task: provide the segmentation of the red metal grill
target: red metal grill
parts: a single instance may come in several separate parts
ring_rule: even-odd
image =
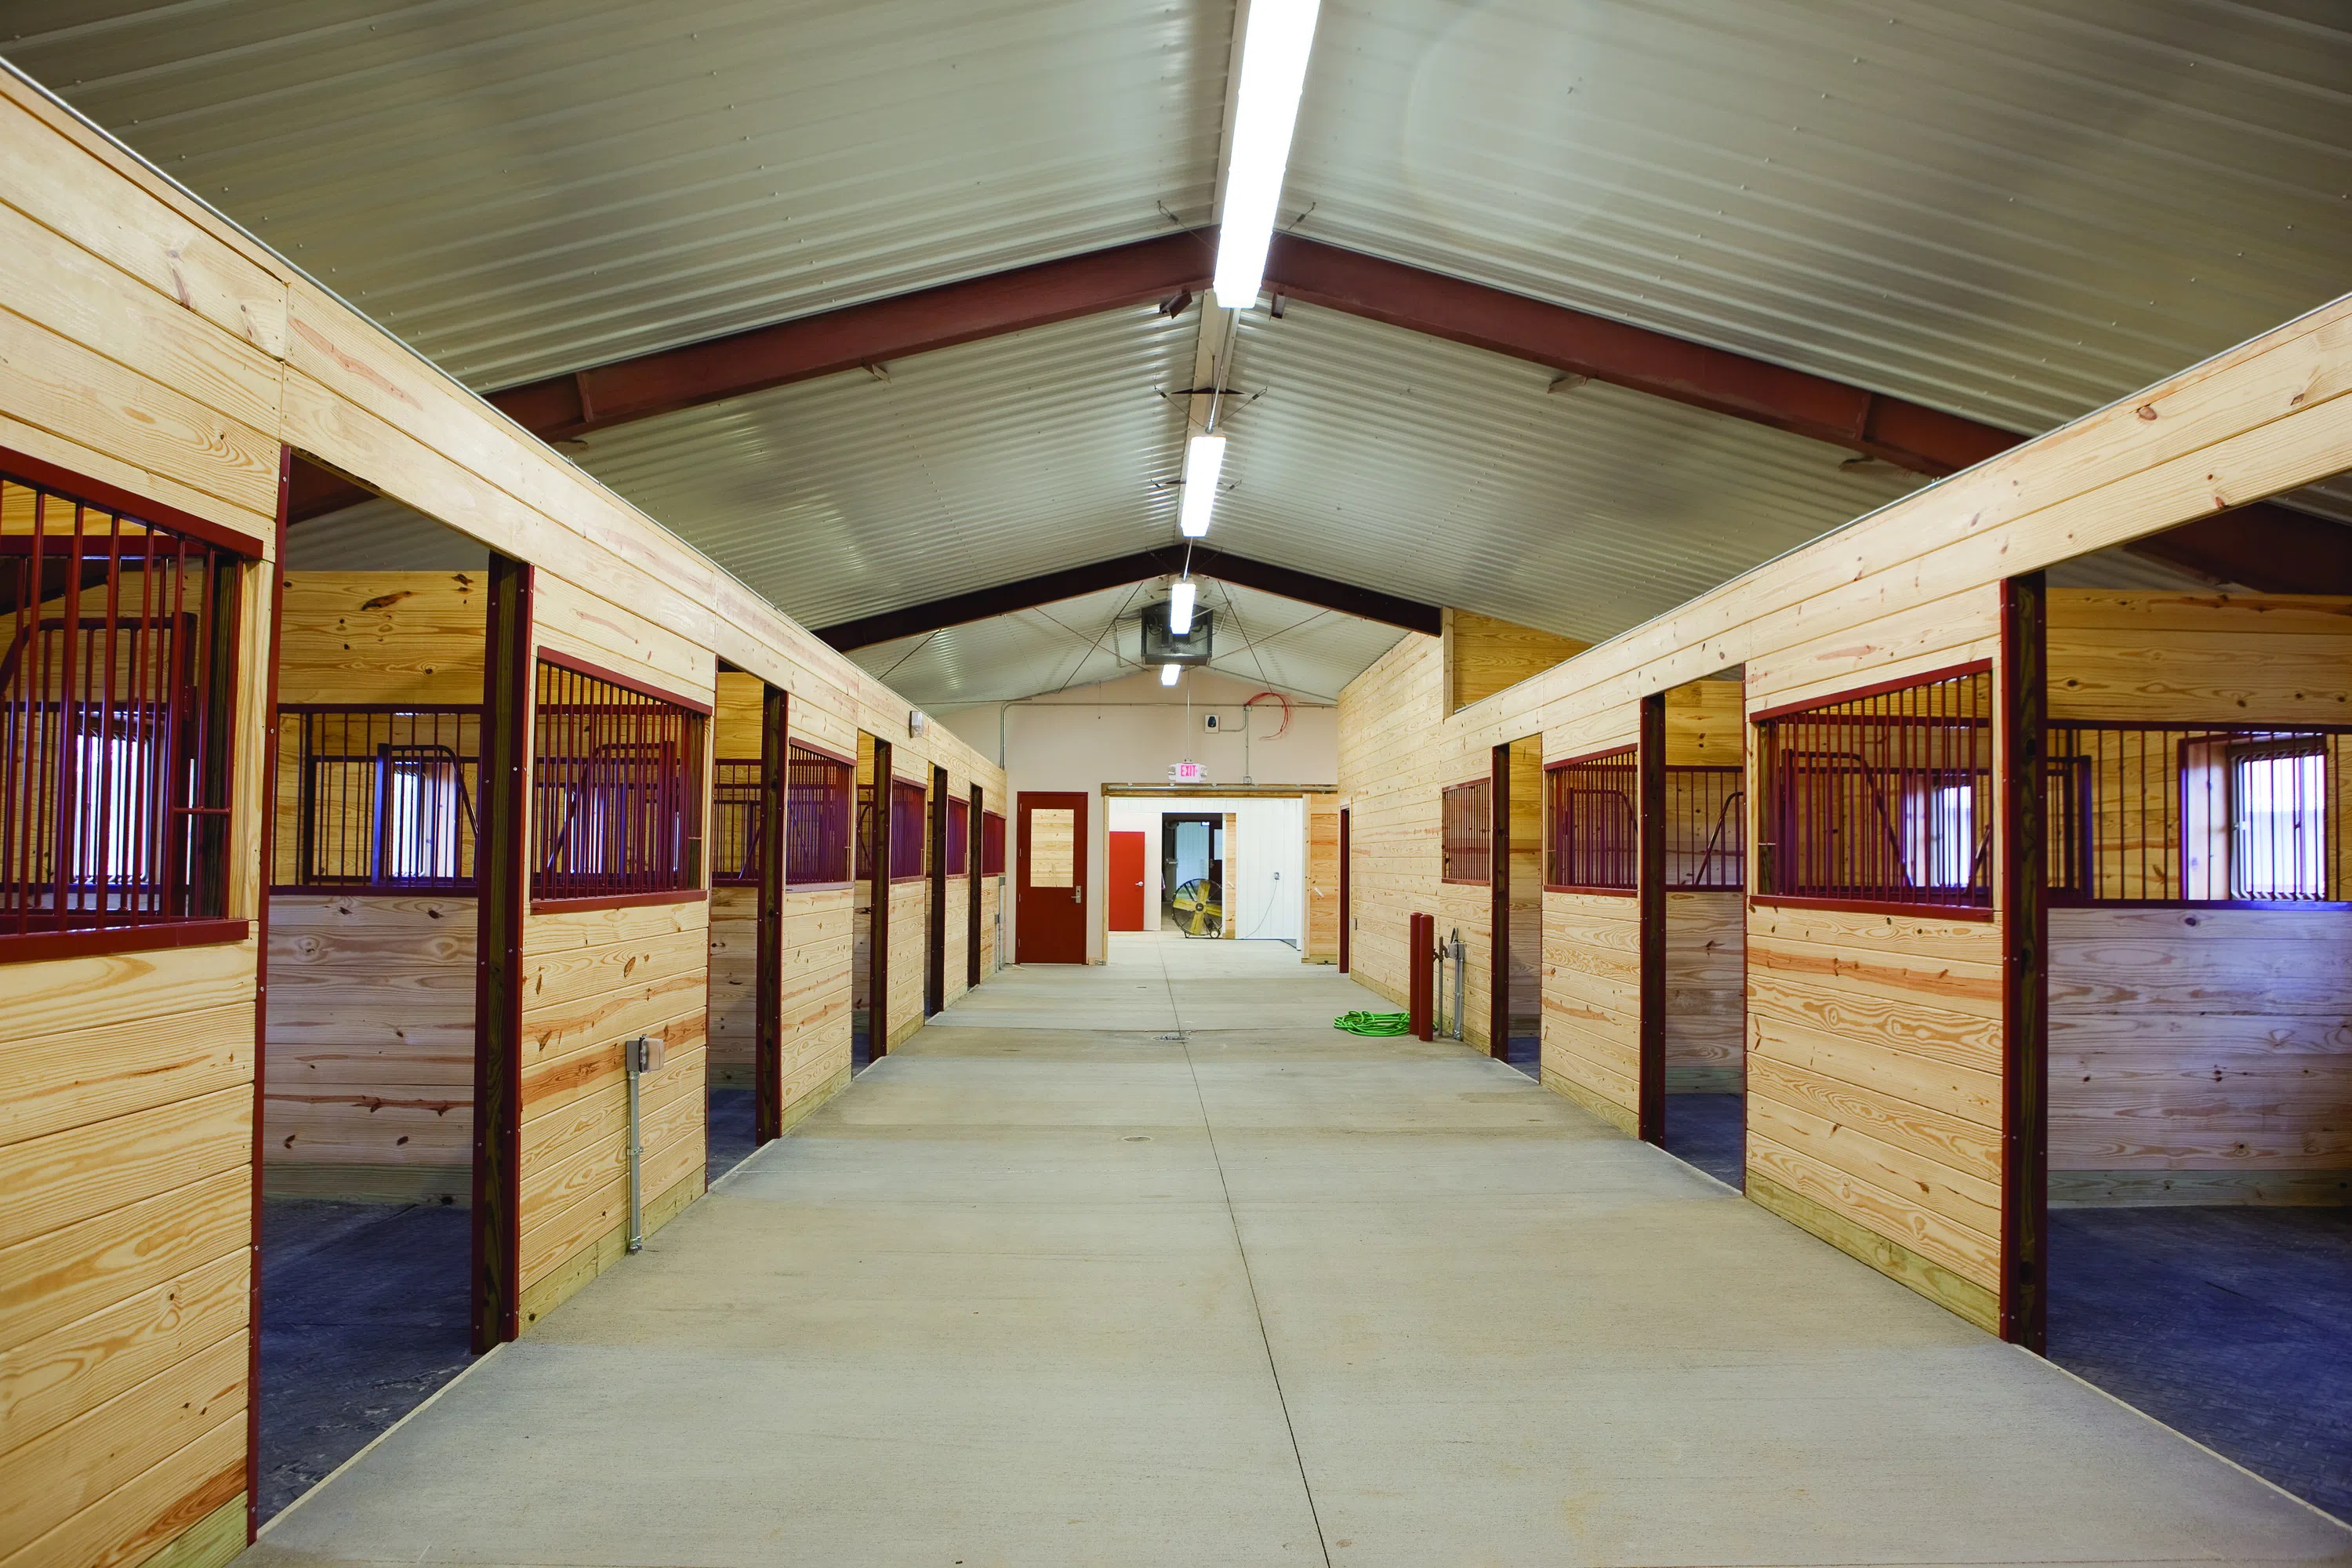
[[[2339,901],[2344,885],[2338,867],[2345,851],[2340,795],[2349,727],[2147,726],[2112,722],[2066,721],[2049,726],[2047,785],[2052,898],[2057,903],[2144,905],[2314,903]]]
[[[1005,819],[1001,814],[984,811],[982,819],[982,871],[984,876],[1003,876],[1005,869]]]
[[[1961,671],[1757,717],[1759,782],[1763,805],[1758,893],[1761,896],[1864,905],[1990,908],[1992,682],[1989,667],[1974,666]]]
[[[1442,875],[1444,881],[1485,884],[1491,880],[1491,781],[1480,779],[1444,788],[1442,795]]]
[[[1736,766],[1670,765],[1666,768],[1665,883],[1670,889],[1738,890],[1745,885],[1746,819],[1743,771]]]
[[[756,759],[719,759],[713,763],[712,801],[709,839],[713,883],[724,885],[755,885],[759,879],[762,795],[760,760]]]
[[[286,873],[281,891],[333,891],[471,887],[475,878],[475,800],[478,785],[479,709],[469,705],[424,709],[295,704],[278,709],[278,846],[273,862]]]
[[[786,836],[786,881],[791,886],[837,884],[850,880],[851,823],[855,765],[796,742],[790,745],[788,756]]]
[[[235,552],[0,472],[0,606],[7,616],[0,656],[0,938],[125,929],[216,918],[224,912],[240,568]]]
[[[868,881],[874,875],[874,858],[877,842],[874,784],[869,781],[862,781],[856,785],[855,860],[856,879],[861,882]]]
[[[966,876],[969,871],[970,851],[970,801],[951,796],[947,804],[946,845],[947,875],[950,877]]]
[[[927,815],[927,794],[922,784],[895,778],[891,781],[889,826],[892,881],[918,879],[924,876]]]
[[[532,786],[536,861],[532,894],[537,899],[622,898],[688,890],[700,886],[704,771],[704,716],[657,696],[542,658],[538,667]]]
[[[1637,886],[1639,768],[1636,748],[1629,748],[1551,765],[1547,771],[1549,813],[1550,825],[1548,886],[1565,890],[1633,891]]]

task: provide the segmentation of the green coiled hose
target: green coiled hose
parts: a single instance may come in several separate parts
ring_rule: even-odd
[[[1335,1028],[1359,1036],[1400,1037],[1409,1033],[1409,1015],[1402,1013],[1380,1013],[1352,1011],[1337,1016],[1332,1024]]]

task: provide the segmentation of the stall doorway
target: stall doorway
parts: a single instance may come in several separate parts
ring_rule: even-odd
[[[877,795],[877,780],[888,778],[888,745],[861,730],[857,736],[854,865],[852,984],[852,1071],[862,1071],[876,1058],[879,1000],[887,995],[888,902],[887,828],[887,795]]]
[[[1494,748],[1493,819],[1496,836],[1492,887],[1493,928],[1489,973],[1494,977],[1489,1031],[1491,1055],[1533,1078],[1541,1078],[1544,848],[1544,774],[1541,736],[1530,736]]]
[[[1662,1141],[1666,1150],[1737,1189],[1744,1187],[1746,1110],[1745,914],[1746,826],[1744,680],[1736,668],[1667,691],[1662,700],[1664,767],[1662,826],[1664,915],[1663,979],[1664,1111]]]
[[[510,902],[520,930],[520,890],[496,867],[493,825],[516,823],[482,793],[486,738],[520,732],[484,709],[488,605],[528,570],[509,563],[500,570],[285,574],[278,643],[272,840],[263,924],[268,947],[258,1202],[257,1517],[269,1520],[462,1370],[500,1327],[499,1302],[477,1300],[478,1142],[478,952],[506,924],[486,894]],[[483,1240],[495,1248],[506,1233],[493,1223]],[[364,636],[366,658],[344,651]]]

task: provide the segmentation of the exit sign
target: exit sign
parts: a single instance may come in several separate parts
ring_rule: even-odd
[[[1188,761],[1171,764],[1169,770],[1169,782],[1172,784],[1192,784],[1207,783],[1204,765]]]

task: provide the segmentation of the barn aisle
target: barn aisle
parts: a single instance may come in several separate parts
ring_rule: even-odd
[[[1387,1004],[1290,953],[1142,938],[1119,942],[1103,968],[1008,971],[873,1068],[791,1136],[767,1147],[520,1342],[502,1349],[265,1531],[255,1564],[1227,1563],[2271,1563],[2352,1561],[2352,1531],[1762,1212],[1665,1152],[1632,1142],[1509,1068],[1451,1045],[1352,1038],[1327,1026],[1333,1012]]]

